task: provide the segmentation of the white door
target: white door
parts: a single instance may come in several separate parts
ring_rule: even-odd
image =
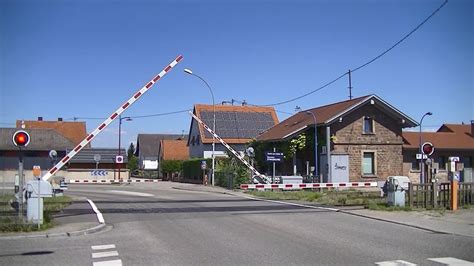
[[[336,155],[331,155],[331,160],[332,180],[328,181],[333,183],[340,182],[349,182],[349,155],[343,154],[334,154]]]

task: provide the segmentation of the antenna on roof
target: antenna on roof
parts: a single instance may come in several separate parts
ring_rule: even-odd
[[[302,110],[300,106],[295,106],[295,113],[301,112],[301,110]]]
[[[349,99],[352,100],[352,92],[351,77],[351,71],[349,68],[348,72],[349,82],[349,88],[348,86],[349,90]]]
[[[242,102],[242,106],[246,106],[247,104],[246,100],[243,100]]]

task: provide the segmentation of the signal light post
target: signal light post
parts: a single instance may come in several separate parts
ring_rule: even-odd
[[[424,180],[424,161],[423,156],[422,139],[422,132],[421,134],[422,128],[422,123],[425,116],[431,116],[432,114],[432,112],[426,112],[422,117],[419,124],[419,147],[421,156],[420,165],[420,184],[422,184]]]
[[[19,181],[18,202],[19,200],[18,207],[18,215],[19,219],[22,219],[23,215],[24,204],[23,199],[23,186],[24,181],[23,172],[23,159],[22,148],[27,146],[30,142],[30,136],[26,131],[22,130],[17,130],[13,135],[12,139],[13,143],[19,150],[18,154],[19,158],[19,164],[18,171]]]

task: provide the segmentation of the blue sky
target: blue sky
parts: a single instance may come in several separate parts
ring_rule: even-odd
[[[385,1],[283,1],[135,1],[49,0],[41,1],[1,0],[0,5],[0,127],[13,127],[16,119],[35,120],[41,115],[46,120],[83,118],[90,132],[102,122],[99,118],[108,116],[180,53],[185,57],[182,62],[123,114],[127,116],[150,115],[190,109],[197,103],[211,104],[210,93],[201,81],[184,73],[183,68],[190,68],[209,82],[213,89],[217,103],[234,99],[255,104],[269,104],[283,101],[302,95],[367,62],[394,44],[414,28],[442,4],[445,0]],[[375,93],[417,121],[428,110],[434,115],[424,119],[424,130],[431,130],[444,123],[467,123],[474,118],[473,98],[474,56],[474,2],[466,0],[450,0],[443,8],[416,32],[394,49],[373,63],[353,73],[352,82],[354,97]],[[172,115],[138,118],[122,124],[122,142],[125,148],[140,133],[188,133],[191,118],[186,112]],[[347,76],[324,89],[294,102],[276,106],[281,121],[298,106],[307,109],[348,99],[348,80]],[[92,142],[94,147],[116,147],[118,143],[118,122],[114,123]]]

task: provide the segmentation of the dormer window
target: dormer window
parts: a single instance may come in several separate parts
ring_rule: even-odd
[[[374,128],[373,119],[371,117],[365,116],[363,120],[363,133],[366,134],[374,134]]]

